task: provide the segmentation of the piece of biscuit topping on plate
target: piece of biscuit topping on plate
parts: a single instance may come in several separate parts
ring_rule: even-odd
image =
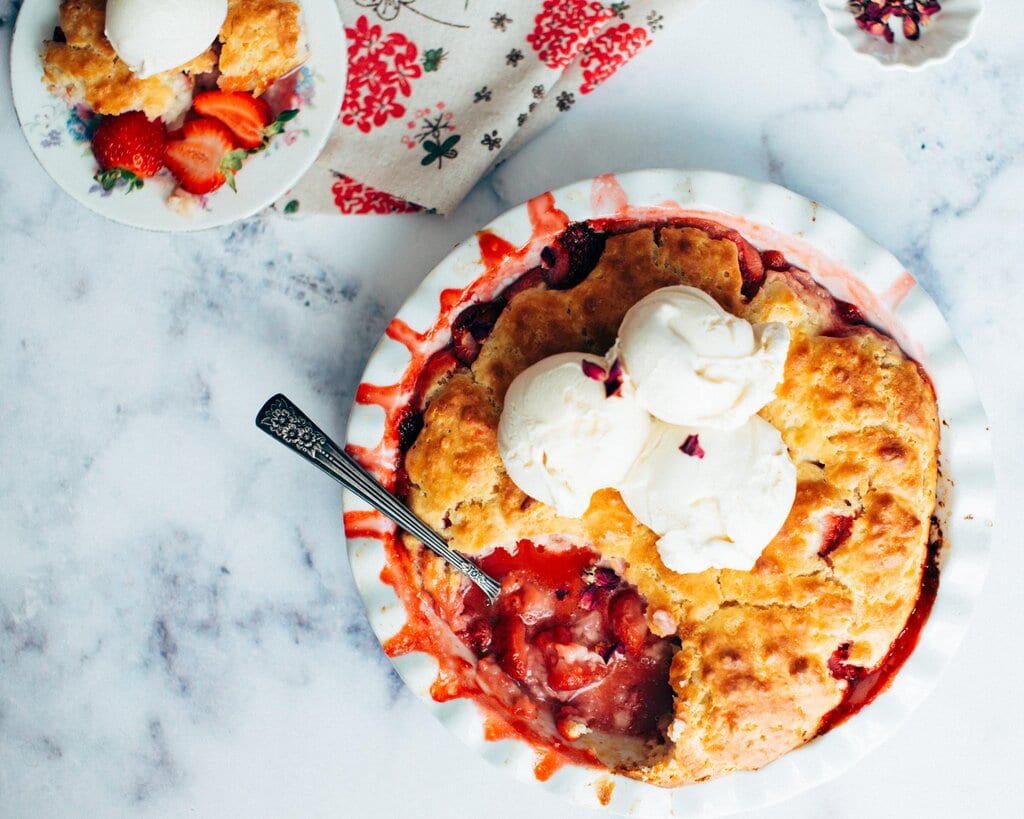
[[[300,66],[307,58],[308,52],[303,42],[300,6],[288,0],[229,0],[228,14],[219,37],[221,44],[218,85],[224,91],[250,91],[257,95],[262,94],[277,80]]]
[[[85,104],[99,114],[114,115],[133,110],[141,110],[151,119],[162,118],[167,121],[175,119],[189,107],[194,85],[193,75],[212,71],[217,57],[211,48],[178,68],[142,79],[134,75],[125,63],[120,60],[104,34],[106,0],[65,0],[59,8],[59,31],[63,33],[64,43],[57,38],[45,42],[42,57],[44,79],[51,92],[73,104]]]

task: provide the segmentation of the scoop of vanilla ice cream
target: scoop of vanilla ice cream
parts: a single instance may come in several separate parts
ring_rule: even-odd
[[[623,318],[616,347],[622,365],[636,391],[637,400],[657,418],[672,424],[729,429],[738,428],[772,399],[782,378],[789,345],[789,329],[778,322],[754,325],[723,310],[713,298],[700,290],[686,285],[660,288],[636,303]]]
[[[740,427],[729,431],[677,426],[655,420],[641,454],[617,488],[633,515],[660,536],[657,547],[665,566],[680,573],[696,573],[712,567],[749,570],[783,524],[794,502],[797,472],[779,432],[756,414]]]
[[[565,353],[544,359],[519,374],[507,391],[498,429],[498,447],[508,475],[526,494],[555,508],[560,515],[577,518],[585,512],[595,491],[612,486],[622,479],[646,441],[652,423],[648,413],[628,394],[606,395],[604,380],[596,380],[584,373],[584,361],[599,374],[607,369],[607,362],[600,357],[579,353]]]
[[[218,34],[227,14],[227,0],[108,0],[106,7],[105,34],[118,56],[137,77],[144,78],[178,67],[199,55],[210,46]]]

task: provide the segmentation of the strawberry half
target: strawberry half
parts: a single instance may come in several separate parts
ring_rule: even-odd
[[[231,131],[240,147],[250,150],[256,150],[262,146],[267,135],[266,130],[274,118],[269,105],[264,99],[255,97],[245,92],[208,91],[194,96],[193,109],[200,115],[213,118],[221,122]]]
[[[230,130],[217,120],[202,117],[185,122],[182,131],[182,138],[168,142],[164,152],[165,163],[186,191],[196,194],[206,194],[218,189],[226,182],[232,189],[236,190],[234,175],[241,167],[247,151],[238,148]]]
[[[111,190],[120,179],[127,183],[127,192],[143,187],[143,178],[154,176],[163,166],[166,137],[166,127],[161,120],[151,121],[140,111],[133,111],[121,115],[105,117],[99,122],[92,139],[92,149],[101,170],[94,177],[105,190]]]

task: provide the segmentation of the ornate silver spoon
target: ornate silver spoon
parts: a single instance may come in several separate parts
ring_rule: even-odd
[[[382,486],[356,461],[322,432],[301,410],[282,394],[277,394],[266,402],[256,416],[256,425],[266,433],[322,470],[438,555],[480,587],[492,604],[500,592],[500,584],[463,555],[451,548],[445,540]]]

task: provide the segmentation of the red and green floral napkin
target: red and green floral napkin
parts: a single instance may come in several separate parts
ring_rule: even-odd
[[[639,51],[667,35],[668,27],[701,0],[635,0],[629,3],[588,0],[337,0],[346,29],[349,65],[346,93],[336,128],[315,166],[277,206],[289,212],[389,213],[425,208],[450,213],[487,170],[561,115],[569,111]]]

